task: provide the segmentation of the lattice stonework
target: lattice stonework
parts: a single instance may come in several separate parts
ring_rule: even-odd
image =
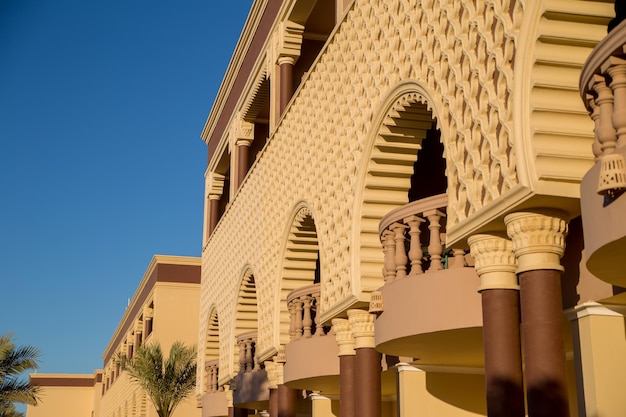
[[[361,280],[359,252],[363,247],[360,229],[377,227],[375,216],[360,221],[363,196],[372,154],[380,151],[374,145],[385,122],[407,106],[420,105],[435,117],[445,146],[449,195],[448,228],[462,221],[519,184],[516,169],[512,119],[513,73],[525,1],[505,0],[446,1],[442,0],[406,1],[357,0],[310,72],[279,126],[215,231],[203,254],[202,317],[199,340],[206,340],[209,305],[217,304],[220,325],[220,379],[233,376],[233,330],[238,292],[243,272],[248,265],[253,271],[257,289],[259,322],[258,352],[272,351],[279,341],[277,294],[281,293],[281,267],[294,209],[304,201],[315,220],[321,267],[321,310],[327,311],[343,303],[347,298],[359,299],[382,283],[382,275],[366,282]],[[371,270],[382,268],[382,254],[371,254]],[[379,218],[395,206],[387,204]],[[381,188],[380,201],[388,197]],[[373,204],[369,214],[377,212]]]

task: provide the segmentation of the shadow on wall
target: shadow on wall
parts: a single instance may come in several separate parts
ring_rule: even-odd
[[[431,395],[452,406],[471,412],[478,414],[486,415],[487,411],[486,408],[485,377],[481,374],[466,374],[434,373],[428,372],[426,375],[426,389]]]

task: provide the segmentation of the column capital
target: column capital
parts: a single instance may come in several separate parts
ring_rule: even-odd
[[[352,329],[350,323],[347,319],[332,319],[332,326],[339,349],[339,356],[355,355],[354,347],[355,345],[355,341],[352,333]]]
[[[507,215],[504,220],[507,227],[507,232],[513,243],[513,250],[518,261],[517,273],[535,270],[553,270],[564,271],[559,259],[563,256],[565,247],[565,239],[568,229],[567,214],[556,210],[544,210],[531,212],[518,212]]]
[[[233,391],[231,390],[229,385],[227,384],[228,385],[224,385],[227,407],[232,407],[234,406],[233,401]]]
[[[278,29],[278,46],[276,56],[276,63],[279,65],[286,63],[292,64],[293,65],[300,55],[304,30],[304,26],[300,24],[287,20],[281,22]]]
[[[469,237],[468,241],[470,248],[471,254],[475,262],[475,269],[480,278],[480,283],[479,292],[489,289],[510,289],[519,290],[519,285],[516,273],[517,264],[513,250],[513,245],[510,240],[496,235],[480,234]]]
[[[364,310],[356,309],[348,310],[348,318],[355,341],[355,349],[364,348],[375,348],[374,325],[375,316]]]
[[[265,369],[267,373],[268,383],[268,389],[277,389],[278,385],[278,374],[277,367],[283,365],[275,363],[272,359],[264,362]]]

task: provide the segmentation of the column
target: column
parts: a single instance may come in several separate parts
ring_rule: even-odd
[[[578,399],[578,413],[579,417],[594,416],[617,416],[623,414],[626,409],[626,397],[623,390],[626,385],[626,358],[621,354],[615,353],[626,351],[626,337],[624,325],[624,316],[596,302],[587,302],[577,306],[569,312],[568,318],[571,322],[572,328]]]
[[[278,37],[279,46],[276,63],[279,67],[280,86],[279,103],[279,109],[281,116],[292,96],[294,91],[293,70],[295,63],[299,57],[301,48],[304,29],[302,25],[287,20],[280,23]]]
[[[282,347],[274,358],[275,366],[276,383],[275,396],[275,401],[270,403],[270,417],[295,417],[297,409],[297,396],[298,390],[290,388],[284,385],[283,372],[283,368],[286,361],[285,351]],[[275,410],[275,414],[271,413]],[[272,395],[271,390],[269,395]]]
[[[235,191],[239,189],[248,171],[250,164],[250,154],[249,156],[250,147],[254,139],[254,123],[248,122],[239,117],[235,122],[236,124],[233,128],[232,132],[236,135],[235,144],[237,151]]]
[[[355,339],[355,380],[357,382],[355,391],[356,395],[355,412],[357,417],[381,417],[381,354],[375,350],[374,327],[374,315],[370,314],[364,310],[348,310],[348,316],[354,339]]]
[[[355,357],[356,353],[354,349],[355,344],[349,321],[345,319],[332,319],[332,326],[335,335],[339,350],[340,370],[340,417],[356,417],[355,410]]]
[[[416,417],[420,414],[420,410],[427,415],[426,399],[423,393],[427,392],[426,387],[425,372],[406,363],[399,363],[395,365],[396,377],[397,409],[397,417]]]
[[[330,399],[317,393],[312,393],[308,396],[312,404],[311,409],[312,407],[311,417],[337,417],[332,410],[332,403]]]
[[[523,417],[525,413],[520,332],[520,318],[519,287],[516,272],[516,263],[510,240],[495,235],[475,235],[467,239],[475,262],[475,269],[480,278],[479,290],[482,299],[483,335],[487,413],[488,417]]]
[[[560,276],[563,269],[559,261],[564,252],[567,224],[565,213],[553,210],[513,213],[506,216],[507,233],[512,240],[514,252],[518,262],[517,272],[520,284],[520,296],[528,412],[529,417],[546,416],[555,417],[569,417],[569,408],[567,391],[565,358],[563,342],[563,319]]]
[[[278,374],[277,367],[283,365],[276,362],[275,363],[276,357],[274,357],[274,360],[268,360],[264,362],[265,368],[267,375],[268,380],[269,398],[269,404],[268,409],[270,417],[278,417],[278,399],[277,395],[278,381]]]
[[[224,189],[225,177],[224,175],[213,172],[207,179],[206,188],[206,193],[208,200],[209,207],[208,208],[208,226],[205,238],[205,240],[209,238],[213,232],[220,218],[219,205]]]

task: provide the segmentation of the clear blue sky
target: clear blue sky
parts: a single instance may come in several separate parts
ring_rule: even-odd
[[[200,256],[201,249],[204,173],[206,166],[206,146],[199,137],[253,0],[104,0],[0,0],[0,297],[1,301],[0,334],[13,330],[19,343],[36,345],[43,353],[41,373],[89,373],[102,366],[102,354],[154,253],[159,254]]]

